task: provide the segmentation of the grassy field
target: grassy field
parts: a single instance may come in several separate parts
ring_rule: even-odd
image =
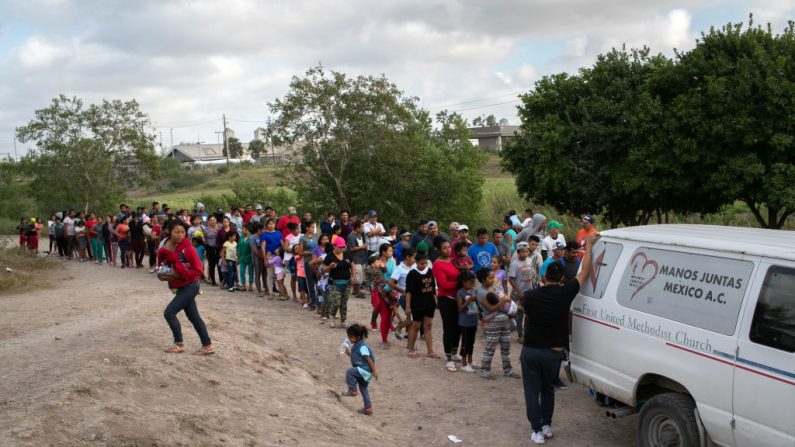
[[[268,165],[240,165],[229,168],[223,165],[208,167],[191,171],[181,171],[170,179],[165,181],[155,190],[132,191],[127,203],[132,206],[150,206],[153,201],[165,202],[173,209],[192,209],[198,200],[204,197],[220,198],[232,195],[232,187],[235,181],[242,178],[257,179],[271,186],[277,185],[276,168]],[[523,199],[516,190],[513,176],[502,171],[498,157],[491,156],[481,168],[485,180],[480,211],[464,222],[472,228],[483,227],[491,229],[499,226],[506,211],[514,209],[522,216],[525,208],[530,207],[536,212],[546,215],[549,220],[557,220],[564,225],[564,235],[571,238],[579,228],[579,216],[562,214],[549,207],[530,203]],[[755,227],[759,226],[745,204],[739,202],[733,205],[726,206],[721,212],[704,216],[696,215],[675,215],[670,217],[671,223],[695,223]],[[14,234],[17,220],[0,218],[0,234]],[[795,218],[790,218],[784,228],[790,230],[795,229]],[[597,226],[601,229],[608,229],[607,224],[598,218]]]

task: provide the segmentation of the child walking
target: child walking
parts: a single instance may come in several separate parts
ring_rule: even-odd
[[[360,414],[373,415],[373,408],[369,393],[368,386],[372,378],[378,379],[378,374],[376,369],[374,353],[365,340],[368,336],[368,332],[367,328],[359,324],[353,324],[347,328],[347,334],[350,348],[346,347],[345,354],[349,356],[351,360],[351,368],[347,368],[346,375],[347,390],[341,392],[341,396],[354,397],[361,393],[364,405],[363,409],[358,410]],[[357,392],[357,384],[360,391]]]

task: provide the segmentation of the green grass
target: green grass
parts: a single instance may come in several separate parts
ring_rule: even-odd
[[[40,277],[32,277],[38,272],[53,268],[55,264],[52,260],[46,257],[40,257],[17,247],[9,248],[2,246],[0,249],[0,293],[7,293],[33,287],[43,286],[44,284]],[[13,247],[17,241],[13,240],[5,239],[2,245],[9,245]]]
[[[186,181],[175,181],[168,178],[157,190],[139,191],[133,191],[129,196],[128,203],[132,206],[146,206],[148,209],[153,201],[168,204],[172,209],[177,210],[183,208],[192,210],[200,197],[209,195],[218,197],[232,194],[232,186],[238,180],[245,178],[251,178],[260,180],[269,185],[276,185],[275,175],[277,168],[270,165],[232,165],[229,170],[222,169],[219,173],[219,166],[199,168],[180,174],[190,179]]]

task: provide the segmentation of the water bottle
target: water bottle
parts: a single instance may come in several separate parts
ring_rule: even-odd
[[[350,347],[350,343],[349,339],[346,338],[342,343],[339,349],[339,355],[341,355],[345,354],[346,350]]]

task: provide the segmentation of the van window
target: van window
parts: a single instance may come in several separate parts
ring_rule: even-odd
[[[751,326],[750,338],[753,342],[791,353],[795,351],[795,269],[773,266],[768,271],[756,307]]]
[[[586,296],[599,299],[602,298],[617,261],[623,249],[623,245],[617,243],[598,241],[593,248],[592,255],[592,265],[591,272],[585,283],[580,290],[580,293]]]
[[[755,264],[748,261],[641,247],[634,252],[623,275],[617,294],[618,302],[623,306],[725,335],[730,335],[734,333],[745,293]]]

